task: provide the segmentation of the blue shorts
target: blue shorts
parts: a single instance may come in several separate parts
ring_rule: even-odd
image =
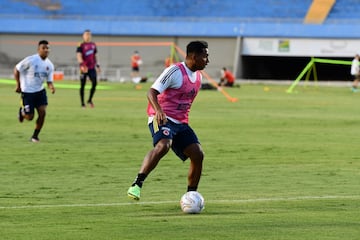
[[[80,81],[82,85],[85,85],[87,79],[87,75],[92,83],[96,83],[97,81],[97,74],[96,69],[88,69],[88,72],[86,73],[81,73],[80,77]]]
[[[41,90],[41,91],[33,93],[21,93],[22,103],[22,104],[24,108],[25,114],[32,114],[34,113],[34,109],[40,106],[47,105],[48,105],[47,97],[45,89]]]
[[[154,147],[161,139],[172,139],[172,143],[171,147],[174,152],[181,160],[185,161],[188,157],[183,152],[186,147],[194,143],[200,143],[195,133],[192,129],[188,124],[177,124],[169,120],[168,120],[166,124],[160,126],[154,121],[149,124],[149,128],[153,138],[153,143]]]
[[[139,72],[139,67],[132,67],[132,71],[137,72]]]

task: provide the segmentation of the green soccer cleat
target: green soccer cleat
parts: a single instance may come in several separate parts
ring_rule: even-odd
[[[140,200],[140,194],[141,188],[137,185],[133,185],[135,186],[132,186],[128,189],[127,194],[129,197],[135,200]]]

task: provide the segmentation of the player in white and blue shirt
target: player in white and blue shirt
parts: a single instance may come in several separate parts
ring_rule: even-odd
[[[38,118],[36,121],[35,129],[31,139],[32,142],[39,142],[38,136],[45,120],[46,110],[47,104],[48,106],[46,91],[44,87],[44,82],[46,82],[48,87],[52,93],[55,93],[55,88],[53,84],[53,80],[54,64],[48,59],[49,51],[49,43],[45,40],[41,40],[38,44],[38,53],[25,58],[16,65],[14,69],[14,75],[16,82],[16,92],[21,93],[22,105],[19,110],[19,121],[23,122],[24,119],[31,120],[34,118],[34,113],[36,108],[38,114]]]

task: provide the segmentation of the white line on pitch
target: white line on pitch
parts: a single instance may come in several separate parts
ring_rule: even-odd
[[[179,202],[177,201],[152,201],[144,202],[139,201],[139,202],[112,203],[100,203],[78,204],[69,204],[47,205],[31,205],[9,206],[0,206],[0,209],[32,209],[53,208],[59,208],[94,207],[108,207],[117,206],[140,205],[146,205],[169,204],[174,204]],[[288,197],[266,198],[244,199],[239,199],[217,200],[206,200],[206,203],[245,203],[260,202],[283,201],[288,201],[311,200],[320,200],[343,199],[352,199],[356,200],[360,199],[360,195],[346,196],[342,196],[329,195],[325,196],[308,196]]]

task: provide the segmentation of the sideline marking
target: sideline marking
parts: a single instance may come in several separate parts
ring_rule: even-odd
[[[55,88],[72,89],[78,89],[79,87],[79,85],[74,83],[73,84],[59,83],[55,81],[54,82]],[[0,79],[0,83],[7,84],[15,85],[15,80],[4,79]],[[97,84],[97,89],[105,90],[108,89],[112,89],[112,87],[110,86],[106,86]],[[89,89],[92,87],[89,84],[85,86],[85,89]]]
[[[66,208],[87,207],[109,207],[118,206],[141,205],[149,205],[170,204],[174,204],[180,201],[159,201],[155,202],[153,201],[148,202],[138,202],[116,203],[107,203],[73,204],[46,205],[34,205],[12,206],[0,206],[0,209],[34,209],[57,208]],[[216,204],[221,203],[249,203],[262,202],[285,201],[289,201],[312,200],[321,200],[344,199],[349,199],[358,200],[360,199],[360,195],[346,196],[337,196],[330,195],[326,196],[311,196],[289,197],[267,198],[245,199],[221,200],[209,200],[205,203],[212,203]]]

